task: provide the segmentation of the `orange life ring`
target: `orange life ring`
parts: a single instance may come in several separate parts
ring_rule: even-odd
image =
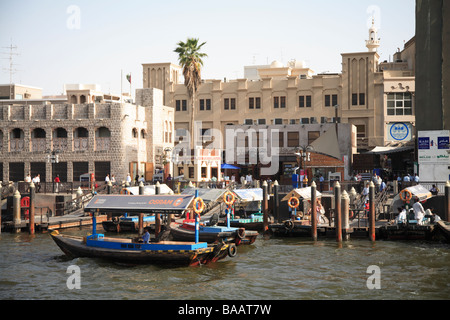
[[[193,209],[196,214],[201,214],[201,212],[203,212],[205,206],[203,200],[199,197],[198,197],[194,199],[193,205]],[[198,202],[200,205],[200,207],[197,206]]]
[[[289,207],[293,209],[298,208],[299,204],[299,199],[295,197],[291,197],[288,201],[288,203]],[[294,201],[294,203],[291,202]]]
[[[223,198],[224,202],[228,205],[232,205],[235,201],[235,197],[233,193],[229,191],[228,191],[224,194]],[[231,199],[229,200],[228,201],[228,196],[231,196]]]
[[[405,189],[401,191],[399,195],[401,200],[405,202],[408,201],[410,201],[412,198],[412,194],[409,190]]]

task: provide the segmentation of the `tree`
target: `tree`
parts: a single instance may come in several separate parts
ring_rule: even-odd
[[[178,59],[180,64],[183,69],[184,83],[187,89],[191,102],[191,119],[190,123],[191,149],[194,149],[194,132],[195,104],[196,94],[201,84],[201,69],[203,65],[202,58],[207,57],[207,54],[199,52],[204,44],[207,42],[204,42],[199,45],[199,39],[192,38],[188,38],[186,42],[179,41],[178,46],[174,51],[179,55]]]

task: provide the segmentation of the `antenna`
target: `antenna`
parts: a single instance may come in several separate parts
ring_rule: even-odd
[[[4,59],[8,59],[9,61],[9,68],[4,68],[2,69],[9,72],[10,80],[10,98],[14,98],[12,96],[13,92],[12,91],[12,87],[13,79],[12,81],[13,74],[20,70],[18,70],[13,68],[14,65],[17,65],[13,63],[13,56],[17,56],[20,54],[14,51],[17,50],[17,46],[13,46],[12,43],[12,39],[11,41],[11,45],[8,47],[1,47],[4,49],[9,49],[9,52],[1,52],[2,54],[6,54],[10,56],[7,58],[1,58]]]

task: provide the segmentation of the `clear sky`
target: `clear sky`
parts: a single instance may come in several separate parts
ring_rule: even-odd
[[[318,0],[314,1],[294,0],[229,0],[225,1],[207,0],[126,0],[0,0],[0,84],[9,83],[9,45],[17,46],[13,60],[13,82],[43,88],[43,95],[63,93],[63,85],[72,83],[99,84],[103,92],[120,93],[122,81],[125,93],[130,90],[125,74],[132,73],[132,90],[142,87],[142,63],[169,62],[178,63],[174,50],[178,41],[184,41],[189,37],[195,37],[207,43],[202,49],[207,55],[202,73],[203,79],[234,79],[243,77],[244,65],[265,64],[278,60],[285,64],[292,59],[301,60],[317,73],[326,72],[341,72],[341,53],[366,51],[365,43],[372,16],[375,16],[381,42],[379,52],[382,60],[389,60],[396,51],[415,35],[415,0]]]

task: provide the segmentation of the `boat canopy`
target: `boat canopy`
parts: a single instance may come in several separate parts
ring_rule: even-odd
[[[192,206],[194,196],[190,195],[95,195],[87,205],[84,210],[86,212],[94,212],[125,213],[152,213],[175,214],[179,214]]]
[[[223,194],[228,190],[224,189],[217,189],[197,188],[187,187],[180,193],[183,195],[189,195],[194,196],[196,191],[198,191],[198,195],[205,203],[212,202],[220,200],[223,196]]]
[[[295,197],[299,199],[310,200],[311,198],[311,187],[307,187],[303,188],[298,188],[294,189],[287,194],[281,201],[288,201],[291,197]],[[319,198],[323,195],[318,191],[316,189],[316,197]]]
[[[420,201],[424,201],[432,197],[432,195],[430,191],[422,185],[419,184],[414,186],[408,187],[402,190],[409,190],[412,194],[413,198],[417,197]],[[400,195],[398,193],[393,199],[391,207],[394,213],[397,213],[397,208],[403,206],[404,202],[400,199]]]
[[[262,188],[250,188],[248,189],[237,189],[233,190],[233,191],[239,199],[242,202],[263,201],[263,192]]]

